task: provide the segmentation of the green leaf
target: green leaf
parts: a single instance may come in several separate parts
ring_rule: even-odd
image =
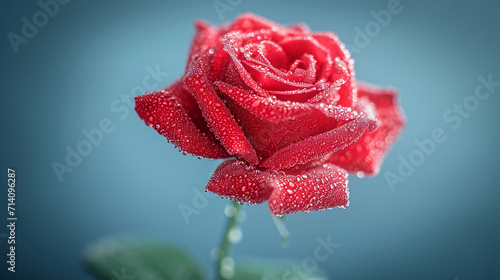
[[[107,238],[96,242],[88,247],[85,253],[84,263],[89,272],[99,279],[106,280],[197,280],[203,279],[202,273],[193,259],[181,249],[165,242],[148,238],[136,236],[121,236]]]
[[[285,260],[246,260],[240,261],[236,260],[235,274],[233,279],[242,280],[280,280],[284,279],[291,280],[327,280],[329,279],[326,274],[319,266],[313,267],[304,267],[301,261]]]

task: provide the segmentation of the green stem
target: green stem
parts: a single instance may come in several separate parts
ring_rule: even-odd
[[[285,216],[277,217],[279,216],[272,215],[273,222],[275,223],[277,229],[280,236],[282,240],[282,246],[284,247],[288,247],[290,244],[290,234],[284,222],[284,220]]]
[[[233,278],[234,273],[234,259],[231,258],[232,252],[232,248],[235,241],[231,236],[232,230],[237,230],[238,220],[240,214],[241,208],[241,204],[235,201],[231,201],[231,204],[226,207],[225,213],[228,218],[227,224],[221,244],[218,256],[217,263],[217,279],[221,280],[225,280]]]

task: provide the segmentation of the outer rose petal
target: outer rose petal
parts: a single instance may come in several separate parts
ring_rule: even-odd
[[[309,137],[304,140],[294,143],[278,151],[261,163],[261,166],[273,170],[280,170],[292,167],[298,164],[303,164],[320,158],[328,154],[342,149],[356,141],[367,131],[372,131],[376,128],[376,124],[375,120],[368,118],[362,113],[357,118],[348,122],[341,126],[324,133]]]
[[[352,110],[345,108],[316,104],[289,102],[285,102],[274,99],[260,97],[254,94],[250,91],[240,89],[222,82],[216,82],[215,84],[220,91],[228,107],[236,118],[261,159],[265,159],[282,149],[293,143],[300,141],[312,136],[324,133],[342,125],[346,122],[353,120],[357,117]]]
[[[339,58],[346,61],[350,60],[350,54],[345,47],[334,33],[328,32],[322,33],[316,32],[311,34],[312,37],[316,39],[319,43],[329,50],[332,57],[341,57]]]
[[[273,173],[256,169],[239,160],[229,160],[222,163],[216,170],[207,184],[206,189],[219,195],[242,203],[257,204],[269,200],[269,206],[272,214],[281,215],[296,212],[316,211],[339,206],[347,209],[349,194],[347,186],[347,172],[332,164],[324,164],[304,169],[295,168],[286,172]]]
[[[220,34],[220,30],[203,21],[195,21],[196,34],[191,45],[190,51],[186,65],[186,73],[188,70],[188,68],[193,60],[202,52],[207,49],[215,47],[219,42]]]
[[[405,120],[404,115],[399,106],[397,100],[397,92],[393,89],[387,89],[377,88],[365,85],[360,85],[358,93],[361,104],[364,99],[374,105],[374,112],[378,120],[379,127],[375,131],[366,133],[356,142],[344,149],[333,154],[327,161],[342,167],[350,172],[362,172],[366,175],[374,175],[378,172],[383,159],[386,153],[397,139],[402,130]]]
[[[209,51],[207,50],[198,55],[189,66],[189,70],[184,77],[184,81],[187,87],[196,100],[200,108],[203,115],[207,122],[210,129],[229,153],[244,159],[252,164],[258,164],[259,161],[255,151],[237,123],[231,113],[220,98],[215,91],[213,83],[210,77]]]
[[[295,212],[305,212],[322,210],[338,206],[347,208],[349,203],[349,194],[347,186],[348,181],[346,171],[332,164],[323,164],[323,165],[312,168],[296,175],[278,175],[274,178],[277,186],[273,192],[269,199],[269,207],[272,214],[277,215],[282,215]]]
[[[271,194],[274,188],[274,182],[272,176],[269,172],[255,169],[245,164],[244,162],[235,160],[228,160],[219,165],[206,186],[206,190],[242,203],[256,204],[261,203],[267,200]]]
[[[136,104],[135,109],[140,118],[148,125],[153,127],[162,135],[182,151],[203,157],[212,158],[225,158],[230,157],[214,136],[208,129],[205,122],[200,117],[200,113],[195,100],[183,88],[183,84],[178,81],[165,90],[144,95],[135,98]]]
[[[338,57],[340,61],[344,61],[349,62],[345,66],[348,71],[350,77],[346,83],[342,85],[339,91],[340,98],[337,104],[338,105],[346,107],[353,107],[357,100],[355,77],[354,66],[354,61],[352,60],[349,52],[334,33],[313,33],[311,36],[315,38],[318,42],[330,51],[332,57]]]
[[[288,26],[288,28],[300,34],[300,33],[305,34],[305,33],[309,33],[310,31],[309,27],[304,23],[300,23],[290,26]]]
[[[239,74],[240,78],[246,85],[254,90],[258,94],[262,96],[268,96],[268,93],[255,81],[247,70],[243,65],[241,60],[238,56],[242,41],[244,37],[248,37],[248,34],[244,34],[240,32],[233,32],[224,35],[221,40],[223,46],[223,50],[227,52],[230,55],[231,59],[229,63],[228,68],[234,68]],[[270,31],[266,31],[268,36],[272,36]]]
[[[257,31],[264,29],[282,29],[283,27],[273,22],[263,18],[251,13],[246,13],[237,17],[231,25],[230,27],[230,31],[250,32]]]

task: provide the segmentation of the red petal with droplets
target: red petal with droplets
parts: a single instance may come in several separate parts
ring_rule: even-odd
[[[397,92],[393,89],[376,88],[371,86],[364,85],[360,85],[358,93],[360,98],[360,103],[368,102],[373,105],[378,124],[378,128],[374,131],[365,133],[359,140],[346,148],[333,154],[328,161],[342,167],[348,171],[353,173],[362,172],[366,175],[374,175],[378,172],[384,156],[397,139],[402,130],[405,120],[404,116],[397,102]]]
[[[349,194],[347,184],[348,183],[346,171],[332,164],[323,164],[323,165],[299,172],[277,175],[274,178],[276,187],[269,199],[269,207],[272,214],[277,215],[282,215],[297,212],[305,212],[322,210],[339,206],[347,209],[349,202]]]
[[[258,82],[259,86],[265,90],[295,90],[305,88],[309,88],[313,86],[311,83],[300,82],[296,82],[286,78],[281,75],[277,75],[270,71],[269,67],[262,67],[261,65],[253,63],[249,61],[243,60],[242,62],[246,70],[251,76],[254,81]]]
[[[242,32],[249,32],[258,31],[262,29],[282,29],[283,27],[273,22],[263,18],[251,13],[248,13],[238,16],[230,26],[230,31],[236,30]]]
[[[304,140],[309,137],[329,131],[357,117],[350,109],[331,106],[327,106],[323,104],[317,104],[286,102],[258,96],[249,91],[243,90],[225,83],[219,82],[215,82],[216,86],[225,97],[226,104],[241,125],[243,130],[252,144],[261,159],[267,158],[276,152],[293,143]]]
[[[310,31],[309,27],[305,24],[304,23],[300,23],[295,25],[289,26],[288,25],[288,29],[292,30],[300,34],[305,34],[310,32]]]
[[[261,166],[273,170],[280,170],[292,167],[298,164],[303,164],[320,158],[328,154],[342,149],[353,143],[367,131],[373,131],[376,127],[376,121],[367,117],[362,113],[355,119],[348,122],[341,126],[324,133],[313,136],[301,141],[292,144],[278,151],[261,163]]]
[[[306,54],[313,55],[319,63],[326,62],[328,58],[331,57],[329,51],[324,47],[315,39],[311,36],[307,35],[298,35],[296,36],[288,37],[284,39],[278,43],[281,47],[287,54],[292,60],[299,59],[302,55]]]
[[[339,91],[340,98],[336,105],[347,107],[353,107],[357,100],[356,88],[354,66],[354,62],[351,58],[349,52],[334,33],[313,33],[311,36],[316,39],[319,43],[329,50],[333,58],[338,58],[336,62],[337,64],[340,62],[344,62],[348,65],[345,65],[349,78],[346,83],[342,85]],[[338,69],[337,71],[333,71],[333,73],[337,72],[343,75],[344,69]]]
[[[193,60],[202,52],[210,48],[214,47],[219,43],[220,33],[223,30],[219,30],[216,28],[211,26],[210,24],[203,21],[196,21],[195,23],[196,33],[192,42],[186,66],[186,73],[188,70],[188,68]]]
[[[229,110],[224,104],[215,91],[213,83],[209,77],[210,73],[209,55],[208,50],[200,54],[197,58],[193,60],[185,76],[184,81],[188,89],[195,98],[210,129],[229,153],[245,160],[252,164],[258,164],[258,159],[255,151],[241,129]]]
[[[316,32],[311,35],[315,40],[316,40],[323,46],[328,50],[333,58],[338,57],[343,60],[348,61],[350,58],[350,54],[343,44],[342,44],[338,38],[334,33],[328,32],[322,33]]]
[[[242,58],[240,58],[241,53],[240,50],[244,45],[242,41],[246,41],[246,38],[252,39],[258,43],[255,38],[252,34],[243,34],[239,32],[232,32],[225,35],[221,40],[222,44],[224,45],[223,49],[228,53],[231,59],[228,68],[237,70],[239,74],[240,78],[246,85],[254,90],[258,94],[262,96],[268,96],[268,94],[253,78],[247,70],[242,63]],[[271,31],[268,31],[259,36],[264,36],[263,40],[264,39],[269,39],[273,35]],[[251,44],[252,42],[247,43]]]
[[[208,129],[197,106],[196,102],[184,88],[182,82],[178,81],[164,91],[156,92],[136,97],[135,99],[136,103],[135,109],[140,118],[148,125],[153,127],[162,135],[182,151],[203,157],[212,158],[227,158],[229,156],[225,150]]]
[[[274,188],[274,182],[270,172],[258,170],[248,165],[244,162],[236,160],[228,160],[219,165],[206,186],[206,190],[220,195],[221,196],[243,203],[255,204],[264,202],[269,198]]]
[[[319,122],[332,121],[328,119],[331,118],[338,122],[341,121],[350,121],[357,117],[358,113],[348,108],[322,104],[308,103],[286,102],[271,98],[265,98],[254,94],[249,90],[244,90],[223,82],[214,82],[219,90],[239,104],[246,110],[263,119],[270,122],[280,122],[299,118],[307,114],[310,122]],[[321,121],[314,118],[316,117],[323,117]],[[300,120],[296,122],[302,122]]]
[[[258,43],[247,44],[242,51],[243,54],[247,60],[254,61],[263,65],[265,65],[271,68],[275,68],[275,70],[287,67],[288,58],[286,54],[280,46],[274,42],[270,41],[263,41]]]

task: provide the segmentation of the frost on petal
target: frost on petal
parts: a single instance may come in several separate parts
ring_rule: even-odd
[[[206,121],[210,129],[229,153],[243,159],[252,164],[258,164],[258,159],[255,151],[231,113],[217,94],[210,77],[209,51],[207,50],[199,55],[196,59],[193,60],[184,78],[184,81],[187,87],[196,100]]]
[[[275,185],[272,177],[270,173],[266,171],[262,171],[248,165],[244,162],[236,160],[228,160],[219,165],[206,186],[206,190],[227,198],[243,203],[254,204],[261,203],[267,200],[271,194]]]
[[[366,133],[356,142],[344,149],[333,154],[328,161],[340,166],[348,171],[353,173],[362,172],[366,175],[372,175],[377,174],[384,157],[387,152],[397,139],[401,132],[405,121],[404,115],[397,101],[397,92],[393,89],[386,89],[371,87],[373,86],[360,85],[359,89],[360,105],[367,103],[371,104],[374,109],[378,124],[378,128],[375,131]]]
[[[184,152],[207,158],[225,158],[229,157],[223,146],[217,141],[206,125],[197,106],[196,102],[184,88],[182,83],[178,81],[168,88],[164,90],[136,97],[135,99],[136,103],[135,109],[140,118],[149,126],[153,127],[159,133],[165,137],[178,148]]]
[[[349,203],[349,194],[347,185],[348,183],[346,171],[332,164],[324,164],[307,170],[295,171],[292,173],[282,172],[274,177],[276,187],[271,195],[269,199],[269,206],[270,210],[273,215],[282,215],[297,212],[317,211],[337,207],[347,208]]]
[[[261,163],[261,166],[273,170],[280,170],[292,167],[298,164],[303,164],[320,158],[330,153],[338,151],[346,147],[359,139],[365,132],[374,130],[376,126],[375,120],[368,118],[363,114],[359,114],[357,118],[346,123],[327,132],[312,136],[301,141],[293,143],[278,151]]]

